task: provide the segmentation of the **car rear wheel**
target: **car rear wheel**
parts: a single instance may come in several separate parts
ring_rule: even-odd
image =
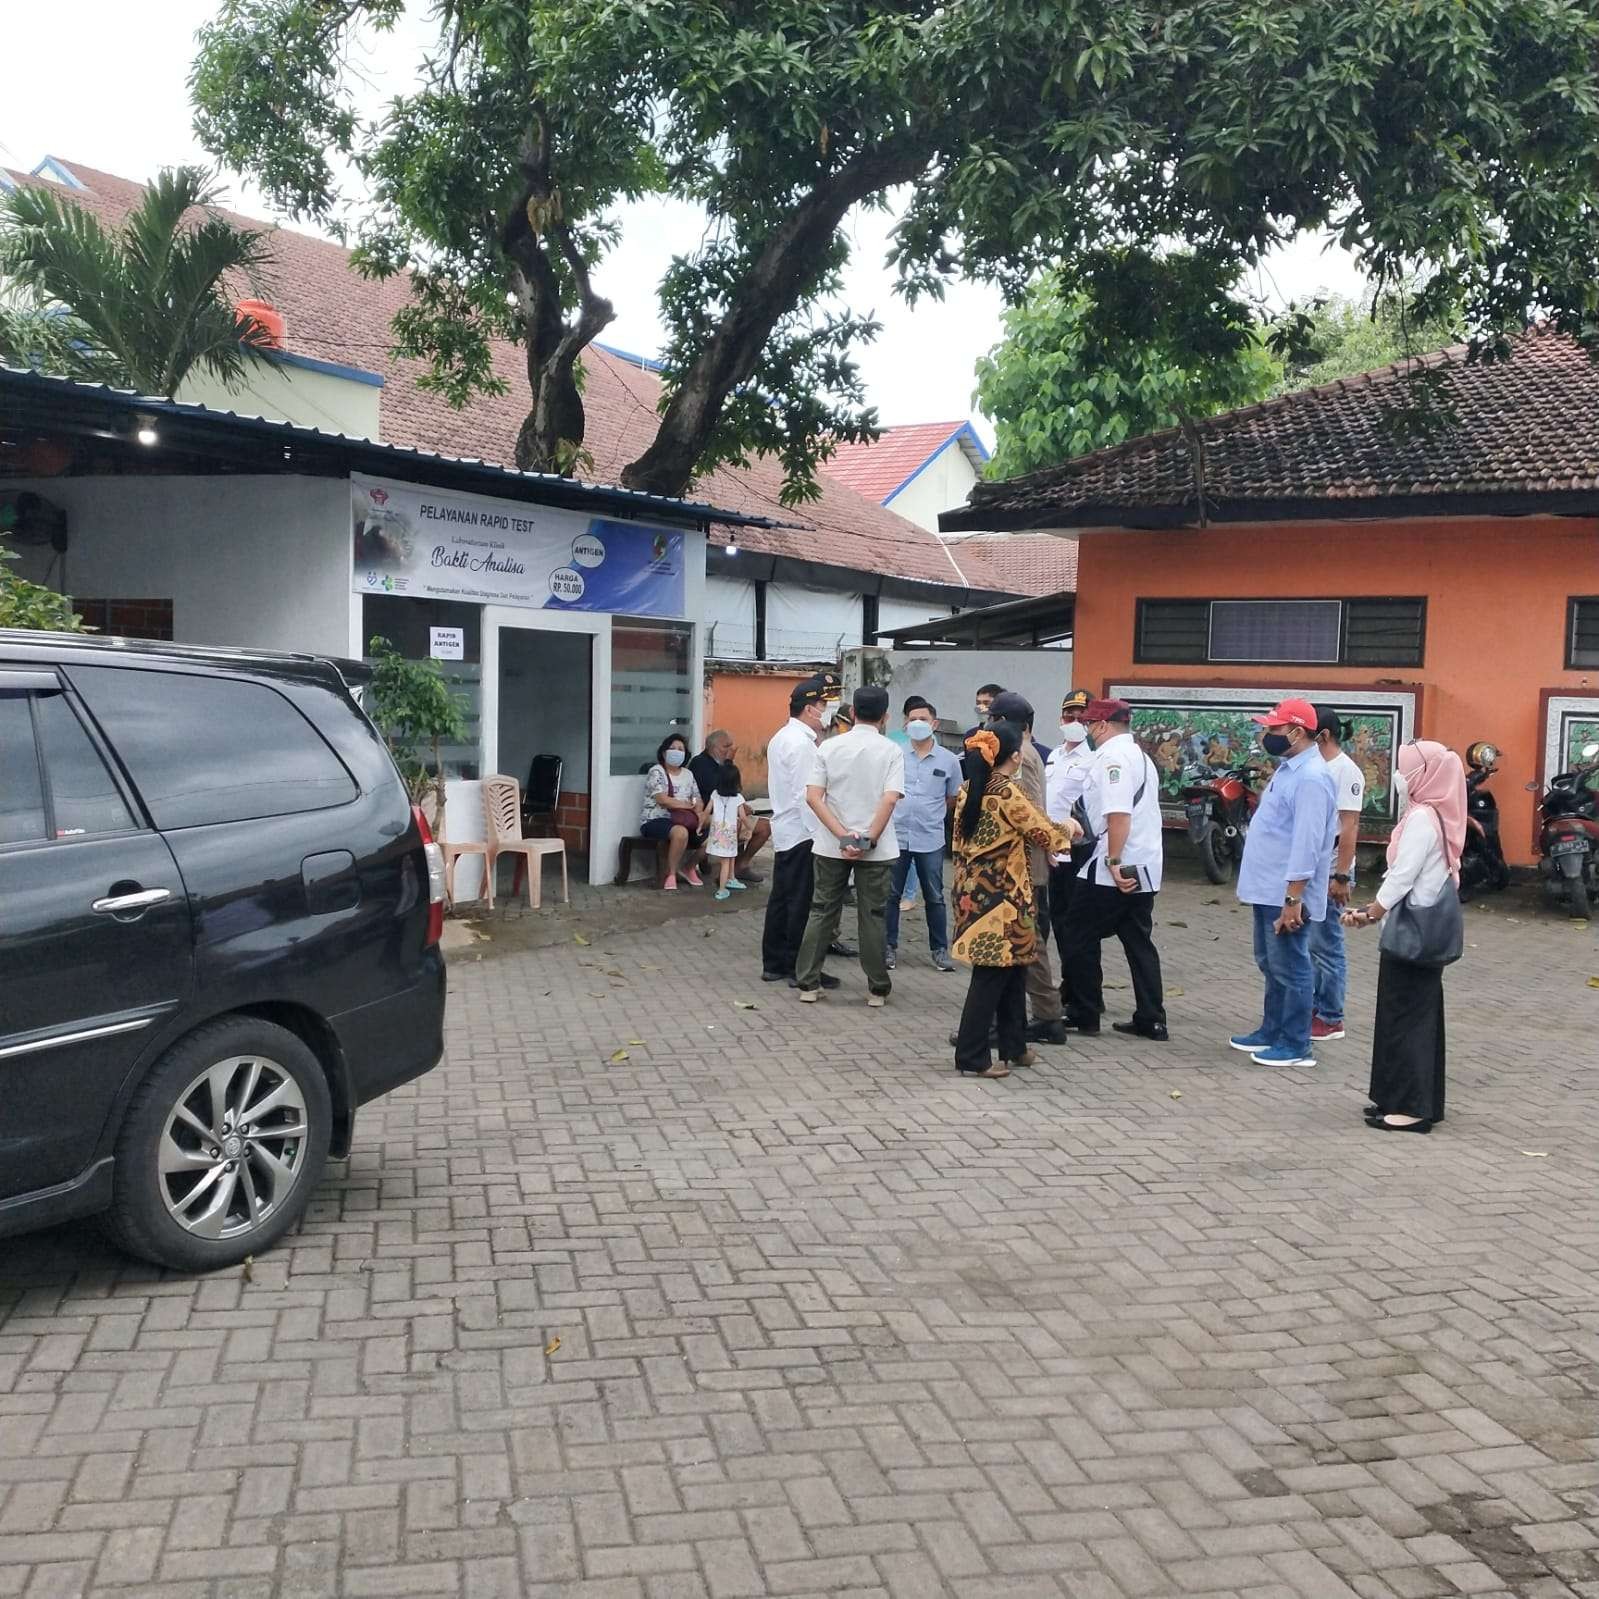
[[[303,1042],[284,1028],[246,1016],[210,1022],[166,1052],[136,1092],[118,1137],[112,1206],[104,1221],[114,1240],[130,1253],[177,1270],[217,1270],[269,1249],[302,1215],[326,1163],[331,1129],[331,1101],[322,1066]]]

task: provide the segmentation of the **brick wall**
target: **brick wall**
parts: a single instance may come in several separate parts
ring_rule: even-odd
[[[556,815],[555,835],[564,841],[569,855],[586,855],[589,847],[590,823],[590,796],[586,793],[562,791]]]
[[[171,642],[174,637],[174,611],[172,599],[80,598],[75,597],[73,603],[86,624],[102,634],[119,637]]]

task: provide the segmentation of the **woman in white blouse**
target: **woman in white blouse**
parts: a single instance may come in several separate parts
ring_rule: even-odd
[[[682,734],[669,734],[658,747],[656,761],[647,772],[640,835],[668,842],[667,872],[662,887],[670,892],[678,889],[677,874],[687,852],[689,857],[682,876],[695,888],[703,884],[696,867],[707,835],[704,826],[704,800],[687,765],[688,747]]]
[[[1368,1124],[1380,1130],[1426,1133],[1445,1116],[1445,1031],[1441,966],[1420,966],[1384,953],[1380,957]],[[1403,745],[1396,759],[1396,785],[1401,795],[1400,817],[1388,844],[1387,871],[1372,906],[1343,914],[1345,927],[1373,926],[1404,899],[1417,908],[1432,906],[1457,888],[1466,821],[1465,775],[1459,755],[1440,743],[1421,740]]]

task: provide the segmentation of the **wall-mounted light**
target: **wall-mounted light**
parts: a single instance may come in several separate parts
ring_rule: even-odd
[[[136,433],[137,442],[141,445],[147,447],[154,447],[159,441],[159,435],[155,427],[147,422],[139,426]]]
[[[735,539],[730,539],[725,546],[725,554],[729,556],[736,556],[739,552],[738,546]]]

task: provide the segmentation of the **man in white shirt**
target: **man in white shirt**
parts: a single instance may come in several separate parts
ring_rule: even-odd
[[[772,807],[771,824],[774,864],[762,938],[762,980],[792,982],[813,896],[812,819],[805,792],[812,758],[824,723],[824,704],[838,695],[839,683],[835,673],[819,673],[797,685],[790,696],[788,723],[774,735],[767,745],[768,793]],[[823,973],[821,986],[836,986],[838,980]]]
[[[1313,1042],[1337,1040],[1345,1037],[1344,1020],[1347,964],[1341,912],[1347,907],[1353,882],[1359,824],[1364,803],[1365,777],[1361,769],[1340,747],[1346,727],[1339,713],[1317,706],[1316,744],[1335,782],[1337,825],[1328,893],[1329,907],[1323,920],[1310,923],[1310,952],[1314,973],[1311,1037]]]
[[[886,960],[885,912],[893,867],[900,853],[892,813],[905,791],[904,752],[883,734],[890,702],[885,688],[868,685],[854,691],[855,727],[815,748],[812,757],[806,799],[819,824],[813,849],[814,897],[797,964],[797,983],[802,1001],[813,1002],[820,997],[823,959],[835,937],[852,872],[857,900],[861,964],[868,981],[868,1006],[882,1007],[892,987]]]
[[[1160,962],[1152,936],[1153,904],[1162,882],[1163,852],[1158,770],[1130,734],[1131,708],[1124,700],[1092,700],[1083,711],[1095,749],[1083,797],[1095,846],[1075,885],[1062,953],[1068,999],[1067,1025],[1085,1034],[1098,1034],[1103,1006],[1102,940],[1113,935],[1120,940],[1127,958],[1134,995],[1132,1020],[1113,1024],[1116,1031],[1160,1042],[1168,1039]]]
[[[1093,755],[1084,714],[1091,697],[1085,689],[1074,689],[1062,701],[1060,727],[1062,742],[1051,753],[1045,769],[1045,809],[1050,820],[1062,823],[1072,819],[1073,808],[1085,792]],[[1071,854],[1051,859],[1048,900],[1050,920],[1058,949],[1064,949],[1065,933],[1078,865]],[[1064,964],[1061,976],[1061,997],[1064,1005],[1070,1004]],[[1088,852],[1084,849],[1081,854],[1085,864]]]

